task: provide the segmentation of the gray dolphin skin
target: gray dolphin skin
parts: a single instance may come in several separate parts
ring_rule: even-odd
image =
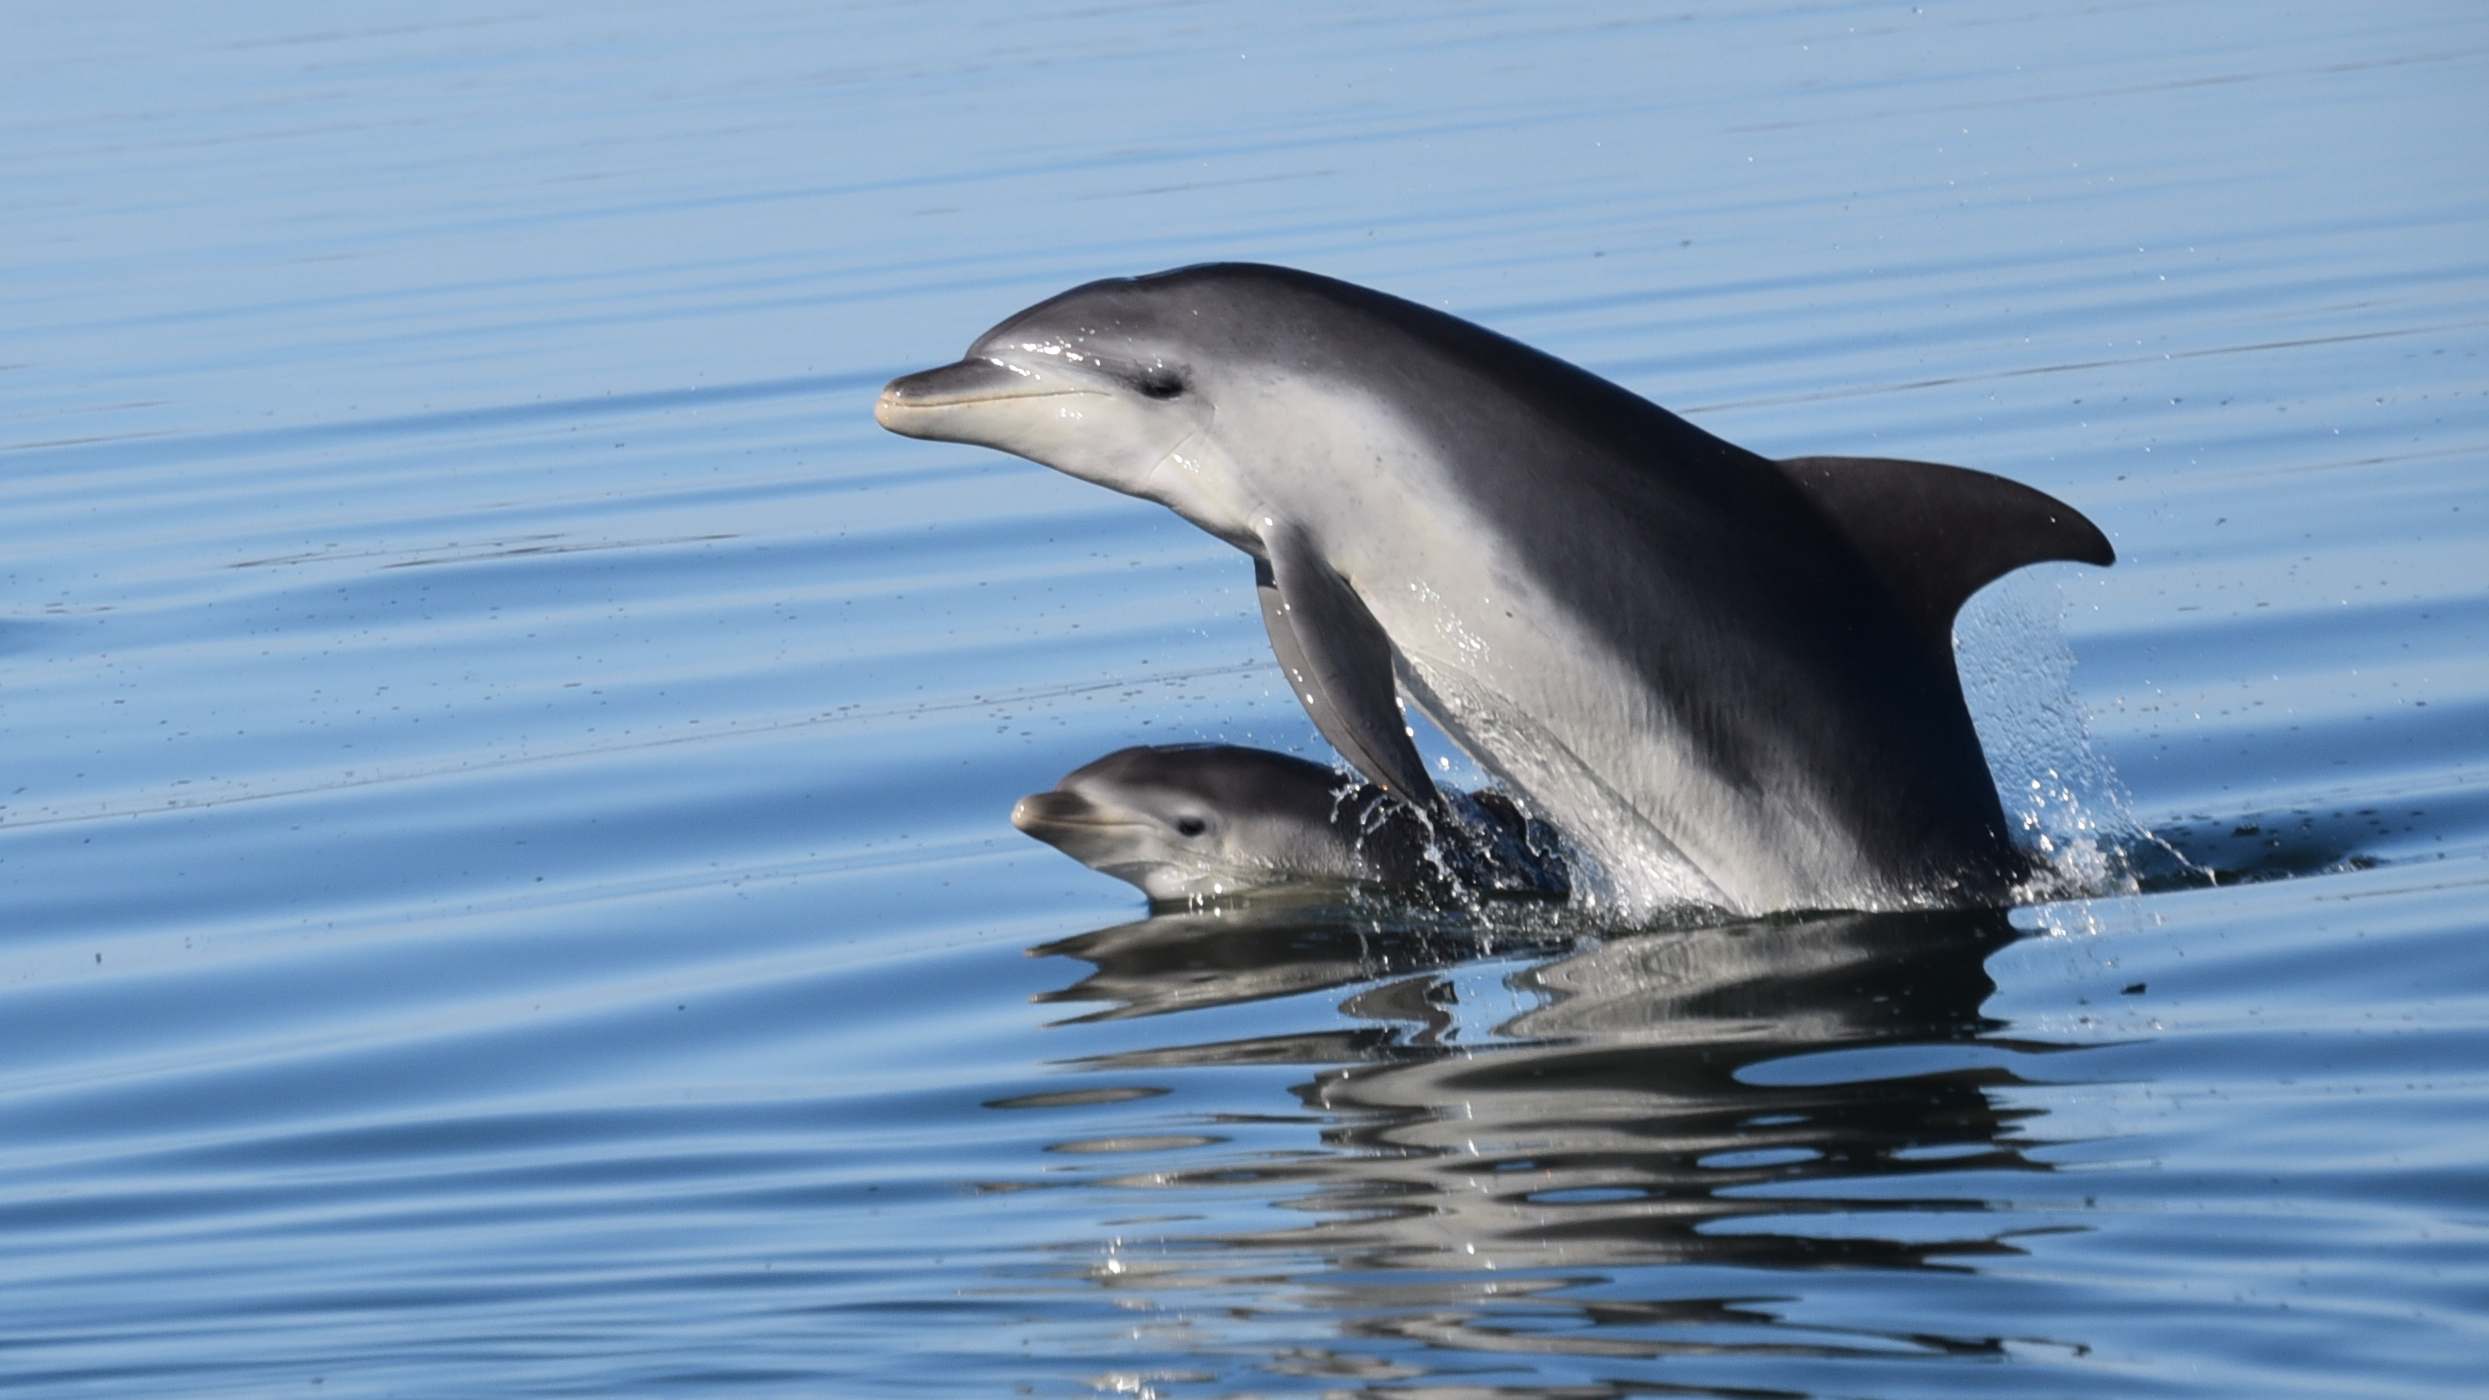
[[[1530,821],[1498,793],[1450,797],[1441,811],[1426,811],[1328,767],[1289,755],[1226,744],[1135,746],[1111,753],[1066,775],[1053,790],[1024,796],[1011,813],[1014,826],[1099,871],[1136,885],[1155,901],[1192,899],[1318,882],[1371,884],[1445,893],[1564,897],[1570,890],[1558,840],[1544,823]]]
[[[1951,619],[1968,595],[2008,570],[2049,559],[2110,564],[2110,542],[2072,507],[1998,476],[1922,462],[1821,457],[1776,462],[1735,446],[1588,372],[1453,316],[1350,284],[1285,268],[1223,263],[1082,285],[1003,321],[954,364],[893,380],[875,416],[899,434],[994,447],[1169,508],[1250,555],[1281,669],[1322,733],[1362,775],[1419,805],[1439,803],[1398,707],[1413,702],[1529,809],[1563,829],[1599,869],[1586,897],[1629,916],[1690,903],[1737,912],[1997,903],[2022,871],[1950,655]]]

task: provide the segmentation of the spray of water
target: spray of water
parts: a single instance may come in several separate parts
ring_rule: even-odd
[[[2043,569],[2014,573],[1973,597],[1956,619],[1956,658],[1969,708],[2017,842],[2034,857],[2035,875],[2019,894],[2032,901],[2133,893],[2137,888],[2137,855],[2154,841],[2132,814],[2129,795],[2093,744],[2072,684],[2074,657],[2063,633],[2063,587]]]

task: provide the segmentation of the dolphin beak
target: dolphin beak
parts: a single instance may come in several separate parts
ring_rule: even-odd
[[[1037,376],[995,360],[974,358],[894,379],[882,391],[875,408],[876,421],[891,431],[914,437],[943,437],[942,429],[954,410],[990,403],[1087,391],[1047,382]]]
[[[1043,838],[1045,831],[1070,826],[1099,824],[1094,804],[1077,794],[1058,789],[1026,795],[1016,803],[1010,816],[1013,826],[1024,833]]]

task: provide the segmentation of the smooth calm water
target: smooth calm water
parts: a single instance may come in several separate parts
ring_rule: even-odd
[[[0,78],[0,1389],[42,1395],[2440,1396],[2481,1393],[2489,1355],[2489,19],[2476,4],[1005,5],[12,5]],[[2055,566],[1981,600],[1962,637],[2002,784],[2052,840],[2102,827],[2150,888],[1987,915],[1816,918],[1675,930],[1276,903],[1168,914],[1009,830],[1010,800],[1124,743],[1210,737],[1322,752],[1269,662],[1241,558],[1166,514],[1011,459],[879,433],[873,391],[1075,281],[1219,257],[1290,262],[1444,306],[1597,369],[1760,451],[1913,455],[2000,471],[2064,496],[2117,540],[2115,570]]]

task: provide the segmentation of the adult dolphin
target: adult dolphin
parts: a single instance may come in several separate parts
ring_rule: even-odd
[[[1936,464],[1836,457],[1774,462],[1737,447],[1592,374],[1458,318],[1351,284],[1279,267],[1220,263],[1081,286],[1013,316],[978,339],[959,363],[893,380],[876,417],[900,434],[991,446],[1161,504],[1253,556],[1273,648],[1320,731],[1371,781],[1418,802],[1438,801],[1397,708],[1394,684],[1487,769],[1581,844],[1627,914],[1693,901],[1739,912],[1993,902],[2021,869],[1951,661],[1951,621],[1962,600],[2005,571],[2044,559],[2111,563],[2109,541],[2070,506],[2001,478]]]

